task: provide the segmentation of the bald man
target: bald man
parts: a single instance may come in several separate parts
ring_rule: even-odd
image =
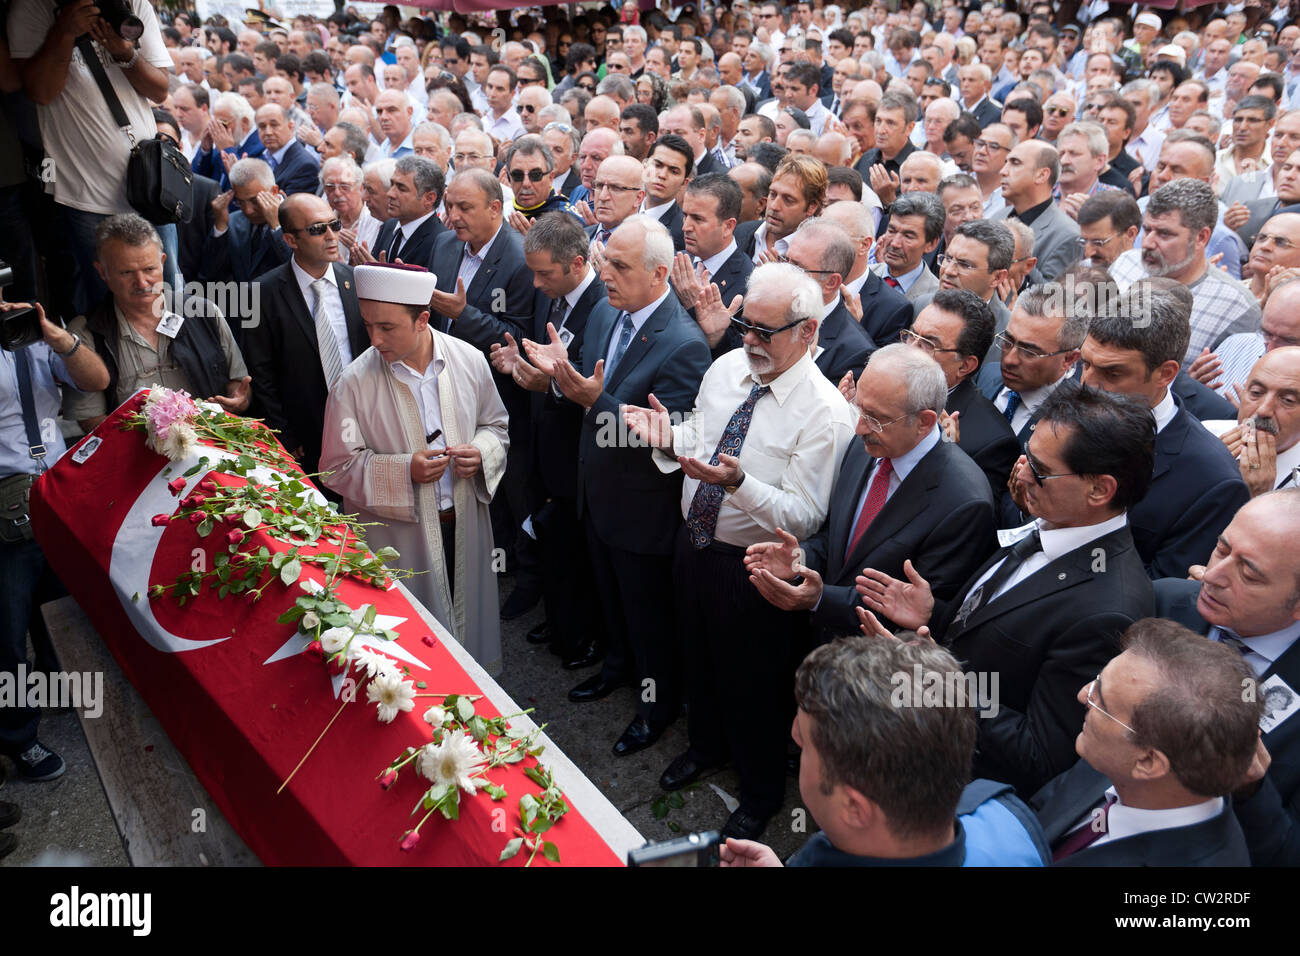
[[[1229,397],[1240,398],[1248,374],[1258,359],[1268,351],[1285,346],[1300,346],[1300,281],[1282,276],[1264,304],[1259,331],[1234,334],[1225,338],[1214,352],[1204,349],[1187,370],[1191,377]]]
[[[414,152],[411,138],[413,107],[405,93],[396,89],[387,89],[380,93],[375,102],[374,109],[380,129],[385,137],[380,146],[383,158],[392,158],[396,159]]]
[[[1281,487],[1294,488],[1300,486],[1300,346],[1285,346],[1269,351],[1259,358],[1247,377],[1237,419],[1205,421],[1204,426],[1220,438],[1238,461],[1242,477],[1254,497]]]
[[[620,109],[616,101],[610,97],[604,95],[593,97],[584,110],[584,118],[588,132],[597,128],[604,128],[619,132]]]
[[[594,245],[606,242],[613,231],[625,220],[638,212],[645,198],[644,181],[644,166],[632,156],[611,156],[600,163],[591,190],[592,207],[597,222],[585,228]]]

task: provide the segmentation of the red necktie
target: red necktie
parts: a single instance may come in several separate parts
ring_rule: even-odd
[[[1118,801],[1116,797],[1108,796],[1104,805],[1101,809],[1100,820],[1096,820],[1090,812],[1088,821],[1067,836],[1058,846],[1053,855],[1053,862],[1058,861],[1089,846],[1108,832],[1107,822],[1109,809]]]
[[[885,505],[890,476],[893,472],[892,459],[882,458],[876,468],[861,511],[856,522],[851,539],[845,553],[846,557],[852,553],[867,529]]]
[[[886,284],[895,289],[901,289],[901,284],[893,276],[885,275],[884,280]]]

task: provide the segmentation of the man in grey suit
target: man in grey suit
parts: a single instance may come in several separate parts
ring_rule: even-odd
[[[1282,114],[1277,120],[1270,138],[1270,166],[1241,173],[1227,180],[1219,199],[1226,206],[1230,207],[1238,203],[1244,204],[1256,199],[1265,198],[1267,193],[1276,194],[1281,165],[1292,152],[1300,148],[1300,111],[1293,110]]]
[[[1300,203],[1300,150],[1295,150],[1279,165],[1276,182],[1277,195],[1251,200],[1243,204],[1250,215],[1245,223],[1237,227],[1238,234],[1247,247],[1251,247],[1266,222],[1283,210],[1293,212],[1298,210],[1290,208]]]
[[[890,287],[904,295],[914,306],[917,301],[938,291],[940,281],[926,266],[923,258],[936,250],[944,232],[945,212],[937,196],[929,193],[913,192],[902,195],[891,207],[889,223],[879,245],[884,248],[883,261],[872,267],[874,272]]]
[[[1034,254],[1038,261],[1037,270],[1043,281],[1053,281],[1082,256],[1079,226],[1053,203],[1052,192],[1059,178],[1060,166],[1057,150],[1052,146],[1037,140],[1028,140],[1017,145],[1008,156],[1002,171],[1002,194],[1008,205],[991,217],[995,220],[1013,217],[1030,226],[1035,234]]]

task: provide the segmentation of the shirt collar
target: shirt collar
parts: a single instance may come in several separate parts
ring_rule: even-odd
[[[1117,800],[1106,813],[1106,830],[1109,840],[1118,840],[1152,831],[1191,826],[1212,819],[1223,811],[1223,797],[1216,797],[1188,806],[1156,810],[1140,809],[1126,806],[1118,800],[1118,794],[1113,786],[1106,791],[1106,796]]]
[[[566,302],[568,307],[566,313],[576,307],[577,303],[595,278],[594,270],[588,264],[586,274],[577,287],[563,297]]]
[[[766,246],[766,234],[767,230],[765,219],[755,232],[755,250],[756,254],[762,251]],[[779,254],[785,256],[788,251],[788,239],[776,239],[773,244]]]
[[[922,271],[926,267],[923,259],[914,269],[902,275],[893,277],[899,284],[903,292],[907,292],[918,279]],[[886,274],[889,275],[889,268],[886,264]]]
[[[658,298],[648,305],[630,314],[634,329],[639,330],[644,323],[661,305],[671,292],[671,287],[668,287]]]
[[[909,451],[891,460],[892,466],[901,483],[916,466],[941,440],[942,434],[937,422],[932,431],[922,438],[920,442]]]
[[[1037,408],[1060,384],[1068,375],[1068,373],[1055,382],[1038,388],[1019,393],[1022,405],[1032,414]]]
[[[737,246],[733,238],[724,250],[717,254],[701,261],[707,271],[713,276],[726,262],[736,250]]]
[[[1122,513],[1097,524],[1066,528],[1045,528],[1043,518],[1036,519],[1033,524],[1039,532],[1043,552],[1049,562],[1056,560],[1068,553],[1082,547],[1090,542],[1127,526],[1127,513]]]
[[[307,298],[307,293],[317,279],[305,271],[298,263],[295,257],[291,257],[291,269],[305,298],[310,304],[311,300]],[[337,288],[337,280],[332,265],[327,267],[324,274],[321,278]]]
[[[436,336],[433,336],[433,329],[429,328],[429,332],[433,340],[433,358],[429,365],[424,372],[418,371],[404,361],[397,361],[388,363],[391,370],[396,374],[421,382],[428,379],[437,377],[445,367],[445,362],[438,351]]]
[[[675,200],[671,199],[667,201],[654,206],[648,205],[648,195],[647,200],[643,202],[641,213],[651,216],[657,220],[662,220],[662,218],[673,204]]]
[[[432,210],[422,216],[405,224],[399,224],[398,228],[403,232],[403,242],[409,240],[414,233],[421,227],[423,223],[436,213],[436,210]]]
[[[385,139],[384,144],[387,155],[391,158],[396,151],[404,148],[413,150],[413,131],[406,136],[406,138],[394,148],[391,144],[391,140]]]
[[[828,304],[824,305],[823,309],[822,322],[839,306],[842,300],[841,294],[837,292],[834,299]]]
[[[277,151],[271,153],[277,165],[283,162],[284,157],[292,146],[295,141],[292,139]]]
[[[1013,212],[1017,219],[1029,226],[1042,215],[1053,202],[1050,195],[1048,199],[1027,209],[1022,213],[1017,213]]]
[[[466,244],[465,251],[466,256],[473,256],[481,261],[485,260],[486,256],[496,239],[500,234],[503,225],[499,225],[497,230],[493,235],[479,250],[475,255],[470,252],[468,241]]]
[[[1152,410],[1156,423],[1157,435],[1175,418],[1178,412],[1178,407],[1171,390],[1167,388],[1164,397]]]
[[[1271,665],[1300,638],[1300,621],[1294,621],[1285,627],[1275,632],[1246,638],[1233,632],[1227,632],[1243,642],[1249,649],[1267,660]],[[1216,626],[1211,632],[1227,630]]]
[[[778,404],[783,405],[791,393],[811,374],[821,374],[815,363],[810,350],[804,352],[793,365],[770,382],[766,383]],[[741,384],[762,384],[750,369],[748,360],[740,366],[742,373],[740,380]]]

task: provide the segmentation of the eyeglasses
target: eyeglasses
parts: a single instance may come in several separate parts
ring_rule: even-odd
[[[1125,728],[1130,733],[1136,735],[1136,731],[1128,725],[1106,711],[1093,700],[1093,696],[1100,682],[1100,674],[1088,686],[1086,698],[1086,704],[1091,708],[1096,710]]]
[[[469,153],[457,153],[453,155],[453,160],[458,163],[463,162],[473,163],[482,161],[488,158],[485,154]]]
[[[1062,117],[1070,115],[1071,111],[1069,109],[1062,107],[1049,107],[1045,110],[1049,115],[1058,116],[1062,116]]]
[[[541,169],[522,170],[516,169],[510,171],[509,175],[511,180],[516,183],[522,183],[526,175],[530,182],[535,183],[541,182],[549,173],[545,170]]]
[[[1073,351],[1075,349],[1062,349],[1052,352],[1042,352],[1030,346],[1025,345],[1015,340],[1003,331],[995,336],[994,341],[1004,354],[1014,350],[1023,358],[1029,360],[1051,357]]]
[[[338,233],[342,229],[342,224],[340,218],[336,218],[331,221],[316,223],[297,229],[287,230],[282,231],[297,232],[305,232],[314,237],[318,237],[324,234],[328,230]]]
[[[1090,249],[1094,248],[1101,249],[1123,233],[1115,233],[1104,238],[1080,238],[1080,244],[1086,249]]]
[[[596,181],[592,186],[592,193],[598,193],[604,190],[608,190],[612,192],[634,192],[640,190],[642,186],[626,186],[613,183]]]
[[[1011,148],[1007,146],[983,139],[977,139],[973,141],[974,150],[984,149],[991,152],[1004,151],[1010,152]]]
[[[960,350],[953,348],[944,348],[936,341],[921,335],[910,329],[902,329],[899,334],[899,341],[904,344],[918,347],[928,354],[933,355],[937,353],[949,352],[960,355]]]
[[[869,430],[878,434],[883,433],[884,429],[889,426],[908,417],[906,413],[896,418],[889,421],[883,422],[870,415],[865,413],[855,405],[853,407],[857,414],[859,423],[866,425]]]
[[[534,104],[519,104],[518,109],[523,112],[531,114],[537,110]],[[521,86],[526,84],[521,81]]]
[[[980,267],[976,264],[964,259],[959,259],[946,254],[941,254],[936,257],[937,263],[941,268],[950,264],[961,271],[966,272],[978,271]]]
[[[590,92],[594,92],[597,86],[594,84],[579,83],[574,85],[581,89]]]
[[[807,320],[802,318],[775,329],[768,329],[764,327],[751,325],[740,319],[733,317],[730,325],[743,337],[748,333],[753,331],[764,344],[770,344],[774,335],[795,327]]]
[[[551,122],[544,127],[543,132],[548,132],[554,129],[566,134],[570,134],[574,132],[574,128],[567,124],[559,122]]]
[[[1026,463],[1038,486],[1042,486],[1045,481],[1063,477],[1079,476],[1077,473],[1068,473],[1052,474],[1040,473],[1035,465],[1034,458],[1026,451],[1024,456]]]

